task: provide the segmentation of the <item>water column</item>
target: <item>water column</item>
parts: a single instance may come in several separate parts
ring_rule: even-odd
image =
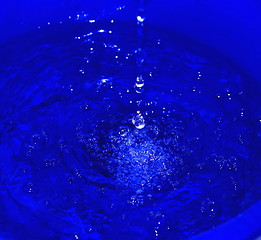
[[[143,93],[144,89],[144,84],[145,84],[143,75],[144,71],[145,52],[144,47],[144,25],[145,17],[144,10],[145,0],[140,0],[138,1],[137,22],[137,48],[135,52],[136,56],[137,75],[134,87],[136,94],[138,94],[137,101],[137,113],[138,114],[133,117],[132,122],[137,129],[141,129],[145,127],[145,121],[141,111],[140,110],[139,111],[142,100],[141,94]]]

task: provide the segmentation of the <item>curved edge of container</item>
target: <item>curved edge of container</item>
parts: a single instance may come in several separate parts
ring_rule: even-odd
[[[190,238],[190,240],[256,240],[261,239],[261,200],[240,214],[228,221],[218,226],[214,229],[206,231],[194,237]]]

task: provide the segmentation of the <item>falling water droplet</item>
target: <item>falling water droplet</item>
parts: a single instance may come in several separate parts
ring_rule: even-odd
[[[140,112],[141,111],[137,111],[137,115],[132,118],[132,122],[134,126],[138,129],[143,129],[145,126],[145,122],[144,118]]]
[[[137,87],[135,84],[135,88],[134,86],[136,93],[138,93],[139,94],[143,92],[144,88],[142,87]]]
[[[135,87],[142,88],[144,85],[144,80],[142,76],[140,74],[139,76],[137,76],[135,85],[137,86]]]
[[[137,20],[139,23],[143,23],[145,19],[145,17],[140,14],[140,15],[137,16]]]

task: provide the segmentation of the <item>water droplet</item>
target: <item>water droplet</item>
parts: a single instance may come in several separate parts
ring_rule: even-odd
[[[135,92],[140,94],[141,93],[145,90],[144,89],[143,87],[137,87],[136,84],[134,88],[135,88]]]
[[[138,15],[137,17],[137,21],[140,23],[143,23],[145,19],[145,17],[143,16]]]
[[[138,110],[136,117],[135,115],[132,119],[133,126],[134,125],[137,129],[143,129],[145,126],[145,122],[144,118]]]
[[[135,85],[137,86],[135,87],[142,88],[144,85],[144,80],[142,76],[140,74],[139,76],[137,76]]]

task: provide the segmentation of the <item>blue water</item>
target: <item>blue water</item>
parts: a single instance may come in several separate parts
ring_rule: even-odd
[[[259,92],[252,83],[252,79],[242,74],[239,69],[223,57],[210,50],[166,32],[147,27],[144,51],[146,61],[142,74],[145,80],[144,91],[137,95],[134,85],[137,76],[136,55],[135,51],[137,46],[136,27],[130,24],[121,24],[116,21],[106,21],[85,18],[61,24],[49,24],[1,45],[1,53],[4,58],[0,66],[0,127],[1,184],[0,193],[0,236],[4,239],[24,240],[31,239],[43,240],[52,239],[116,239],[146,240],[157,239],[167,240],[184,239],[206,230],[211,229],[237,215],[260,198],[260,122],[261,118]]]

